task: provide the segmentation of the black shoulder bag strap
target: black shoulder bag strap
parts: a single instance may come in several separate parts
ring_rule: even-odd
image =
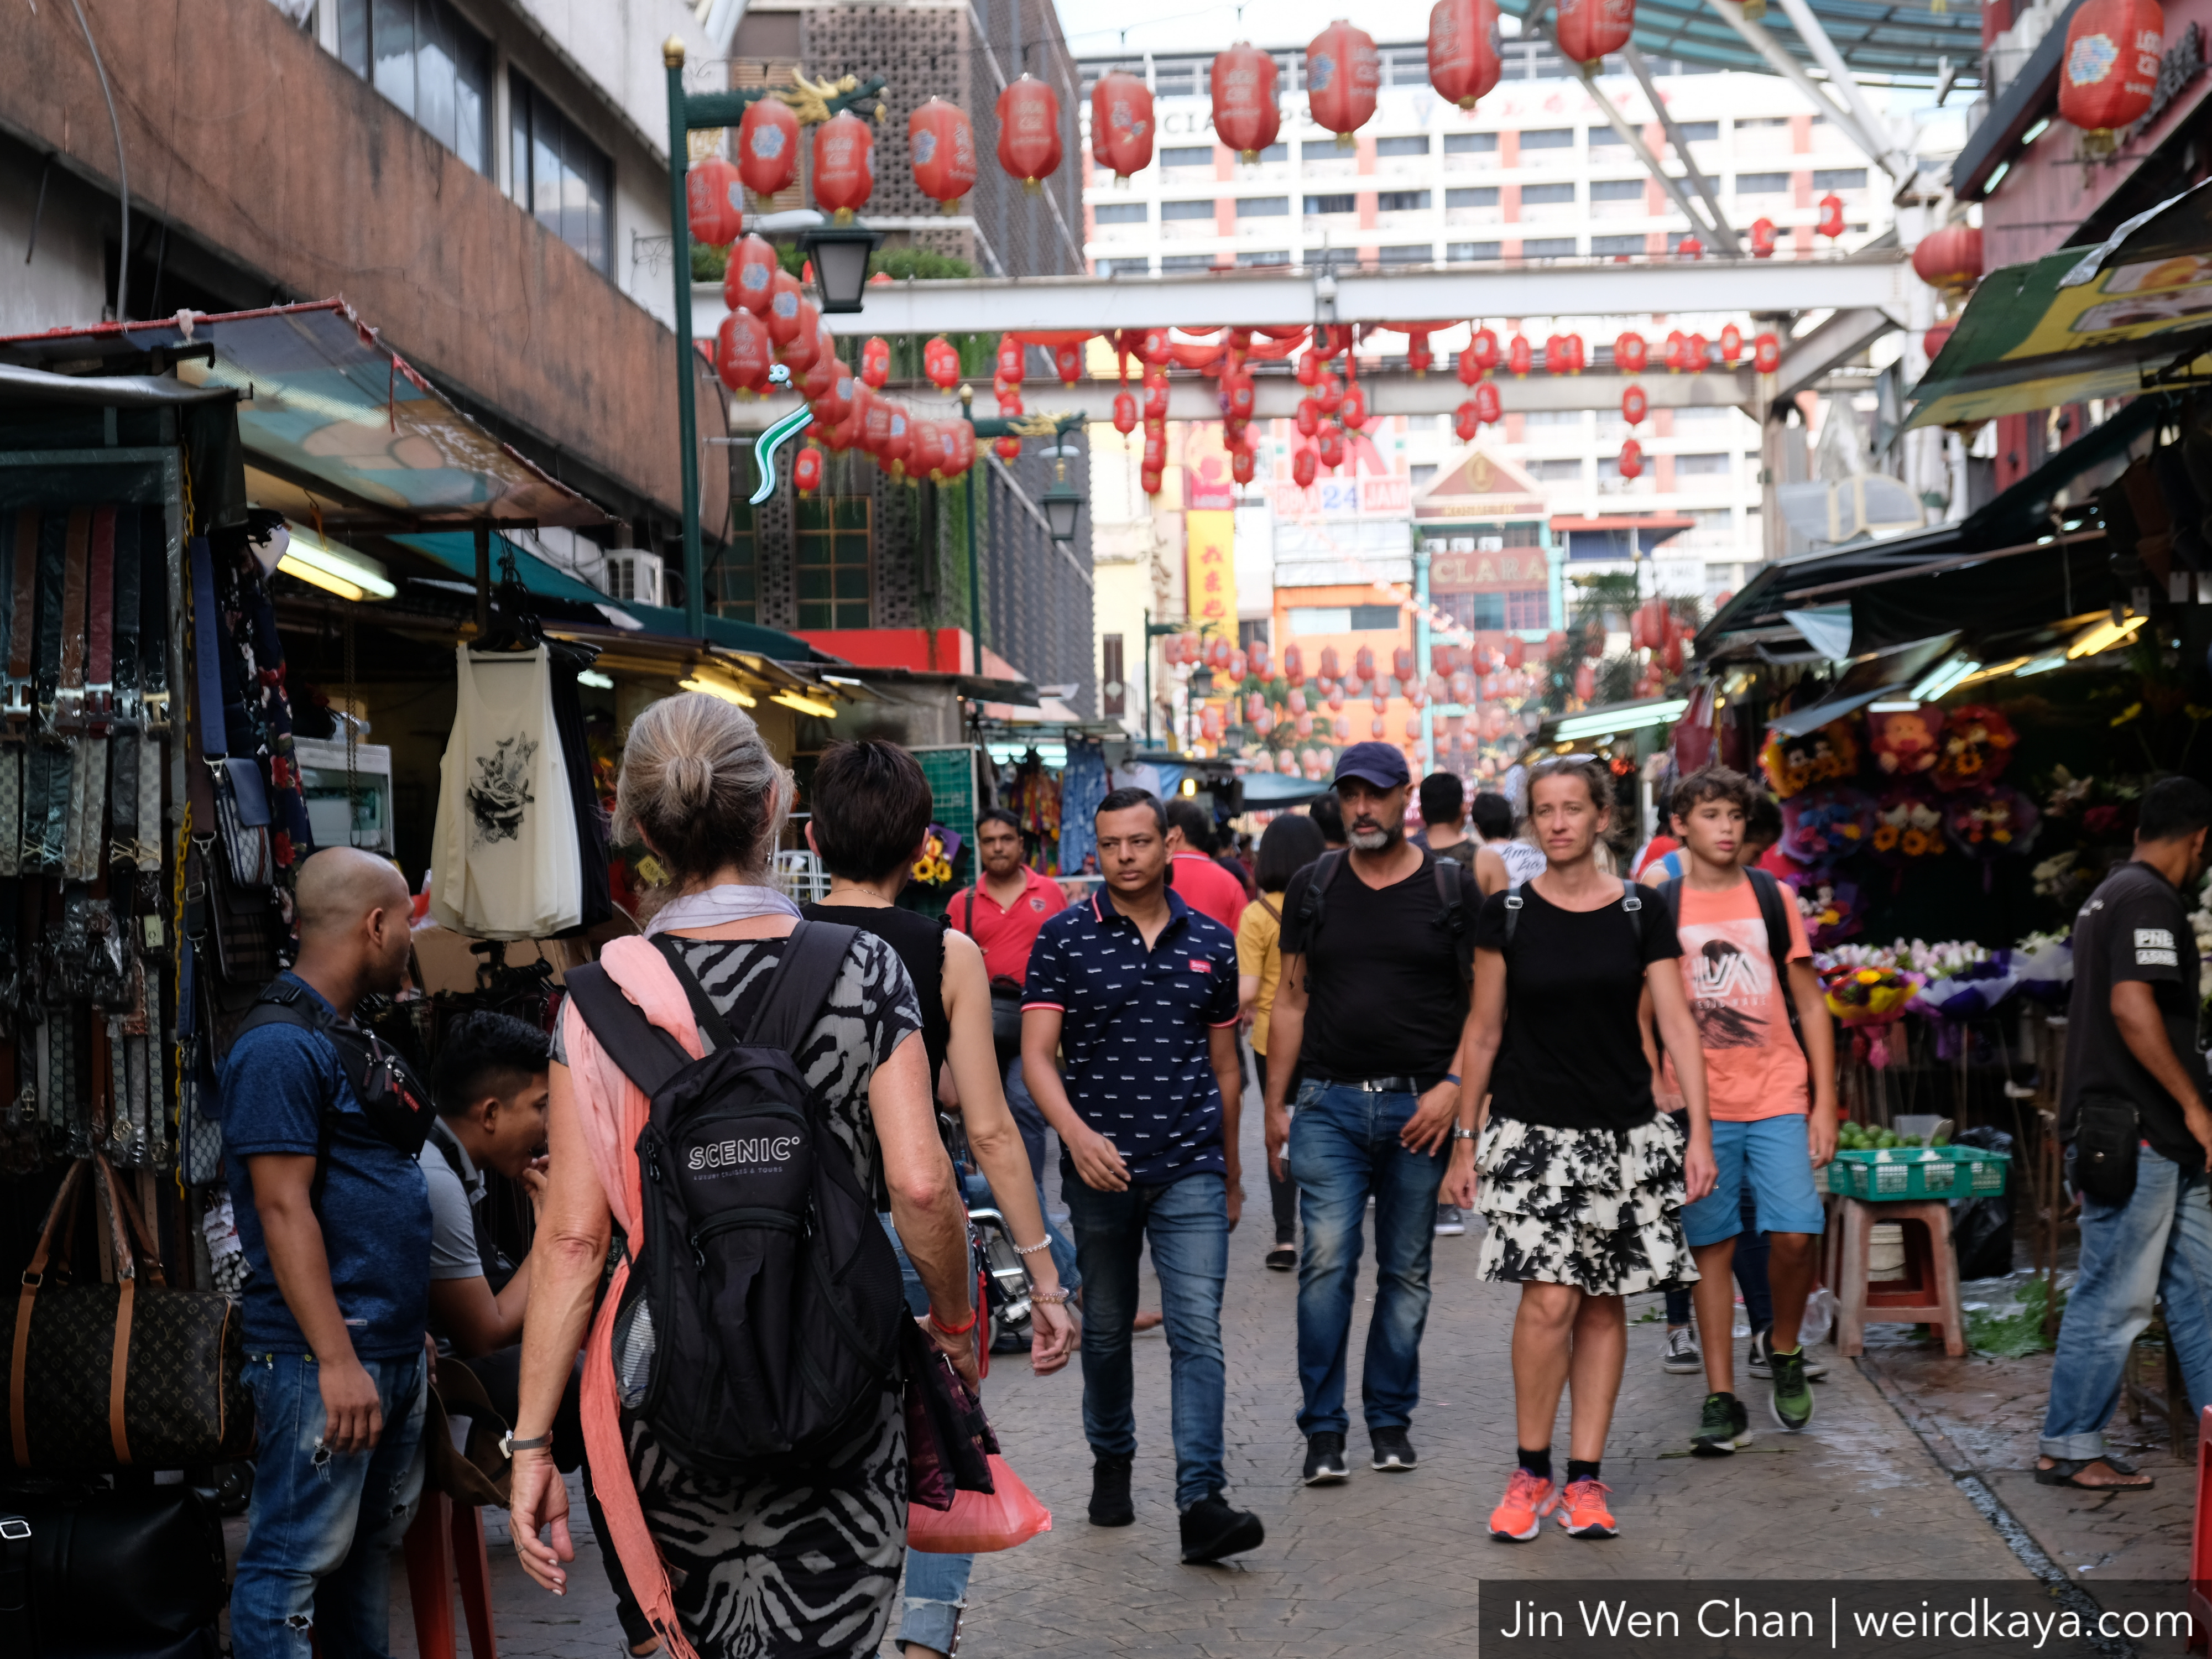
[[[1623,907],[1631,922],[1632,933],[1637,944],[1639,963],[1643,944],[1642,897],[1633,879],[1623,878]]]
[[[1504,895],[1504,945],[1505,952],[1509,953],[1514,939],[1519,917],[1525,903],[1522,890],[1523,884],[1517,879],[1510,881]]]
[[[1311,956],[1310,947],[1323,921],[1325,912],[1325,895],[1347,855],[1341,849],[1324,853],[1316,863],[1306,890],[1302,897],[1298,913],[1303,932],[1308,948],[1304,954]]]
[[[1463,988],[1473,984],[1473,930],[1467,913],[1468,889],[1474,884],[1468,869],[1447,855],[1434,856],[1434,874],[1439,904],[1437,921],[1450,940]]]
[[[975,904],[975,888],[972,884],[966,895],[965,915],[965,925],[963,930],[971,939],[975,937],[974,931]]]
[[[1680,896],[1686,878],[1675,876],[1661,885],[1658,890],[1661,903],[1667,912],[1671,921],[1679,927],[1680,914]]]

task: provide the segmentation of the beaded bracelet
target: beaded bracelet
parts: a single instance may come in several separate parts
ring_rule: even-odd
[[[1054,1304],[1063,1304],[1067,1302],[1070,1293],[1064,1289],[1049,1291],[1032,1289],[1028,1298],[1034,1304],[1039,1303]]]
[[[1035,1244],[1026,1247],[1017,1244],[1012,1246],[1018,1255],[1024,1256],[1038,1253],[1049,1249],[1051,1241],[1048,1237]]]

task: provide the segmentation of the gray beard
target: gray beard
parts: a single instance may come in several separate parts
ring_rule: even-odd
[[[1403,838],[1402,825],[1395,830],[1348,830],[1347,835],[1348,846],[1356,850],[1376,852],[1389,849]]]

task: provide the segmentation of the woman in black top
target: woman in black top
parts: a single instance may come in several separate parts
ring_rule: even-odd
[[[1458,1139],[1445,1187],[1454,1203],[1479,1206],[1490,1222],[1480,1256],[1485,1277],[1522,1285],[1512,1343],[1520,1463],[1490,1524],[1492,1537],[1525,1542],[1551,1511],[1574,1536],[1607,1538],[1617,1532],[1598,1474],[1626,1355],[1625,1294],[1697,1278],[1678,1220],[1680,1207],[1710,1190],[1715,1179],[1700,1042],[1676,964],[1681,950],[1666,910],[1597,867],[1593,853],[1608,814],[1596,766],[1558,760],[1537,767],[1529,778],[1530,821],[1549,866],[1527,885],[1490,896],[1477,922],[1474,985],[1462,1101],[1485,1115],[1479,1143]],[[1691,1112],[1687,1137],[1656,1109],[1638,1014],[1646,988]],[[1564,1484],[1553,1480],[1548,1444],[1562,1388],[1572,1390],[1570,1459]]]

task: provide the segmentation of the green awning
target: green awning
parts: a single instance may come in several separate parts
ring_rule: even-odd
[[[501,559],[511,551],[524,589],[537,594],[634,613],[637,608],[627,604],[613,607],[605,594],[521,548],[503,535],[494,534],[492,553],[494,582],[498,581]],[[473,584],[476,574],[475,541],[473,532],[447,532],[392,537],[398,544],[426,555]]]
[[[704,638],[714,646],[787,663],[839,663],[844,659],[820,650],[801,638],[764,626],[710,615],[703,617]],[[623,601],[619,608],[639,619],[651,632],[665,636],[698,638],[687,626],[684,611]]]

